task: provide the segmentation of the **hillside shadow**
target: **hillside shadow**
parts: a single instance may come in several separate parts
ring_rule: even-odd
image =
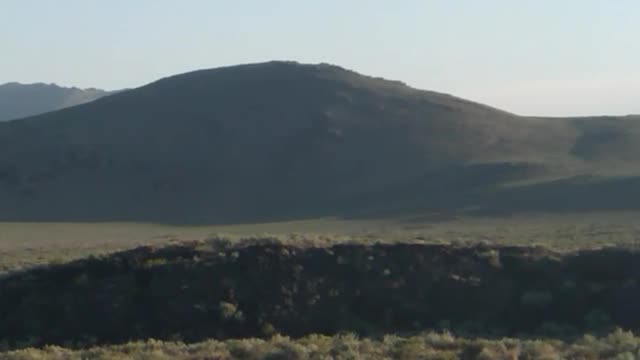
[[[232,194],[225,201],[225,206],[200,199],[196,193],[185,193],[171,199],[140,201],[132,205],[120,203],[117,196],[91,202],[75,199],[62,203],[46,204],[41,207],[28,205],[29,199],[16,201],[14,207],[0,208],[0,221],[13,222],[143,222],[183,226],[244,224],[301,220],[328,217],[338,217],[349,220],[421,217],[424,221],[439,221],[460,216],[506,216],[532,212],[557,214],[601,211],[640,210],[640,203],[634,195],[640,187],[640,177],[617,177],[613,178],[579,177],[521,185],[502,185],[525,179],[533,178],[545,170],[525,163],[494,163],[445,168],[426,173],[412,180],[358,193],[340,194],[325,186],[312,193],[291,191],[280,185],[263,185],[252,193],[239,195],[234,201]],[[0,183],[4,176],[0,172]]]
[[[295,337],[316,333],[329,334],[348,332],[369,336],[446,328],[459,333],[504,336],[528,334],[566,336],[586,331],[606,331],[615,326],[640,331],[640,289],[634,281],[640,276],[639,253],[618,249],[592,250],[562,255],[538,248],[405,244],[371,245],[346,244],[327,247],[303,247],[265,241],[233,245],[226,243],[195,243],[158,248],[144,247],[99,258],[93,258],[16,273],[0,280],[0,337],[14,347],[24,344],[94,344],[117,343],[143,338],[170,339],[178,337],[187,341],[270,336],[276,332]]]

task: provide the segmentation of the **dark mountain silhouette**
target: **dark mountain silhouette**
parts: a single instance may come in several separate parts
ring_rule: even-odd
[[[198,71],[166,78],[143,87],[115,94],[87,104],[0,125],[0,220],[52,220],[85,221],[127,220],[184,223],[213,223],[330,215],[353,216],[382,216],[429,212],[491,212],[588,210],[640,206],[628,195],[640,187],[635,168],[640,150],[640,121],[633,117],[565,118],[526,118],[444,94],[414,89],[399,82],[370,77],[330,65],[306,65],[290,62],[271,62]]]
[[[22,118],[52,111],[89,102],[110,94],[110,92],[93,88],[85,89],[61,87],[54,84],[46,84],[42,83],[30,84],[22,84],[13,82],[0,85],[0,121],[4,121]]]

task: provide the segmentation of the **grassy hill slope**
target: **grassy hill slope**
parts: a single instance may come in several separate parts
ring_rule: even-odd
[[[414,89],[401,83],[365,76],[332,65],[305,65],[289,62],[271,62],[198,71],[166,78],[140,88],[116,94],[94,102],[0,125],[0,220],[52,220],[85,221],[127,220],[190,223],[240,222],[326,215],[365,216],[430,211],[459,211],[470,208],[490,211],[494,209],[528,210],[527,202],[509,203],[514,187],[505,188],[501,185],[515,183],[526,194],[550,179],[574,182],[577,175],[599,175],[606,183],[613,176],[634,176],[633,162],[639,152],[640,123],[634,118],[554,119],[548,118],[526,118],[444,94]],[[535,194],[535,203],[555,204],[559,201],[552,190]],[[599,208],[597,201],[585,208]]]

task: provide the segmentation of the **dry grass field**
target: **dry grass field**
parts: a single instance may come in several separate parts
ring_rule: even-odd
[[[42,264],[63,262],[92,255],[98,255],[126,249],[141,245],[160,244],[178,240],[199,240],[221,235],[230,238],[238,237],[271,235],[283,238],[314,237],[329,241],[382,241],[386,242],[421,241],[429,243],[465,243],[486,242],[505,245],[539,245],[561,250],[608,246],[636,247],[640,242],[640,212],[608,212],[579,214],[514,216],[509,218],[466,218],[434,220],[427,216],[423,217],[390,219],[348,220],[332,218],[257,224],[242,224],[211,226],[178,226],[138,223],[0,223],[0,272],[8,271]]]
[[[502,360],[521,359],[526,360],[593,359],[630,360],[640,358],[640,338],[629,332],[617,330],[606,336],[598,337],[587,335],[572,341],[521,339],[468,339],[456,337],[448,333],[428,333],[406,337],[391,335],[378,339],[359,338],[352,335],[326,336],[314,335],[299,339],[277,336],[267,340],[251,339],[220,341],[212,340],[193,344],[152,340],[133,342],[122,345],[97,347],[75,350],[54,346],[38,349],[30,348],[16,351],[0,353],[0,360],[113,360],[136,359],[144,360],[201,359],[231,360],[236,359],[257,360],[261,359],[280,360],[322,360],[326,359],[347,360],[365,359],[370,360],[418,360],[450,360],[461,359]]]

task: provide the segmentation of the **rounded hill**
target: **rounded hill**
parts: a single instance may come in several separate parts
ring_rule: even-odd
[[[0,220],[137,220],[191,222],[241,221],[263,218],[359,213],[373,209],[409,211],[417,207],[455,207],[470,194],[495,184],[577,167],[590,160],[581,159],[581,154],[594,155],[578,143],[590,130],[572,120],[526,118],[444,94],[414,89],[401,83],[362,75],[330,64],[308,65],[291,62],[269,62],[197,71],[165,78],[140,88],[121,92],[87,104],[0,125]]]

